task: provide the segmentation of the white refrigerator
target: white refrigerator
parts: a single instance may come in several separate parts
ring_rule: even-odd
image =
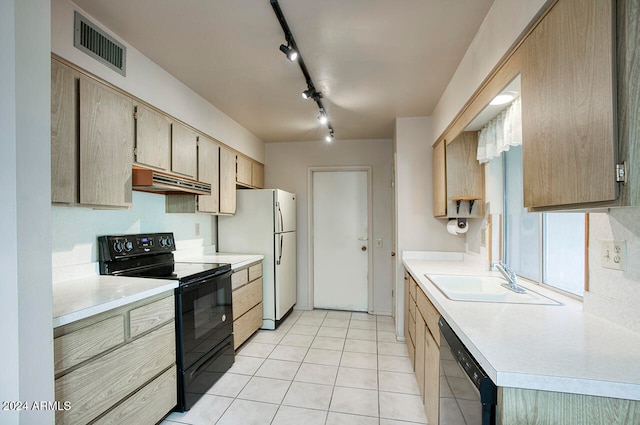
[[[296,269],[296,209],[295,194],[276,189],[247,190],[237,190],[237,199],[236,214],[232,216],[219,216],[218,221],[218,251],[228,253],[264,254],[263,267],[263,329],[275,329],[283,318],[292,310],[296,302],[297,286]]]

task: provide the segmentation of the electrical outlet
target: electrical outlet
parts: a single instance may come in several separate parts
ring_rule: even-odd
[[[625,270],[626,266],[626,241],[611,240],[607,241],[601,241],[602,250],[601,251],[601,267],[618,270]]]
[[[378,248],[382,248],[383,246],[383,241],[380,237],[380,239],[376,239],[376,247]]]
[[[194,230],[195,236],[199,236],[200,234],[200,223],[195,223],[195,227]]]

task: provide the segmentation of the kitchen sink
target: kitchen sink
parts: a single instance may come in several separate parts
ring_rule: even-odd
[[[505,279],[497,276],[450,275],[424,274],[447,298],[456,301],[488,302],[497,303],[530,304],[547,305],[563,305],[561,303],[527,288],[525,293],[517,293],[503,286],[507,283]]]

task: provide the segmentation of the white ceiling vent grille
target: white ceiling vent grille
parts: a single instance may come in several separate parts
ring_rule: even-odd
[[[122,75],[126,77],[126,47],[107,34],[76,11],[74,22],[74,46],[79,49],[98,60]]]

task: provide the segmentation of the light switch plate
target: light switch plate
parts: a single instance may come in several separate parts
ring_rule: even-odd
[[[626,241],[622,240],[607,240],[605,241],[601,241],[602,250],[601,251],[601,267],[618,270],[626,270]]]

